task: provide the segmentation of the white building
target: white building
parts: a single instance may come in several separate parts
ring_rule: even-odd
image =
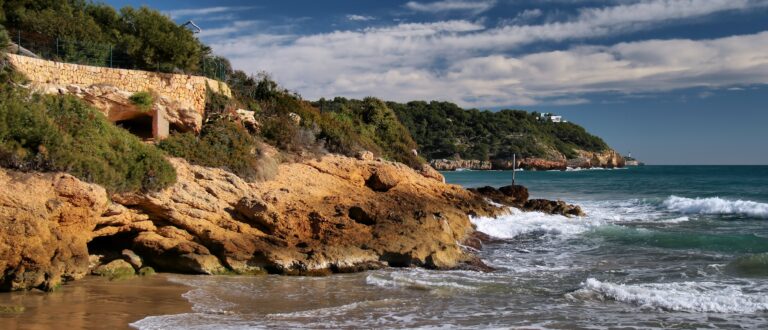
[[[564,123],[568,121],[563,120],[562,116],[552,115],[554,114],[548,113],[543,113],[541,114],[540,115],[540,120],[548,120],[554,123]]]

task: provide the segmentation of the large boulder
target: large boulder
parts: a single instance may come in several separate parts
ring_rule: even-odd
[[[92,274],[105,277],[108,277],[112,279],[119,279],[128,277],[132,276],[136,274],[134,267],[126,261],[121,259],[118,259],[103,265],[101,265],[92,270]]]
[[[0,170],[0,291],[18,290],[32,288],[47,290],[55,289],[63,280],[81,278],[89,272],[89,257],[87,244],[102,212],[107,209],[108,199],[104,189],[98,186],[84,183],[67,174],[34,174]]]

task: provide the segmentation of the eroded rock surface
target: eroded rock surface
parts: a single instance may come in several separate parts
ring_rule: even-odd
[[[249,183],[227,171],[190,165],[181,159],[170,159],[178,174],[178,182],[170,188],[155,193],[114,195],[110,201],[103,189],[62,174],[25,174],[0,169],[0,289],[54,288],[63,279],[78,279],[89,272],[89,252],[105,256],[96,260],[103,264],[124,259],[163,271],[202,274],[239,273],[246,274],[270,273],[312,275],[358,271],[388,266],[403,267],[417,266],[438,269],[466,267],[481,269],[483,263],[459,244],[475,233],[467,214],[493,216],[503,211],[486,202],[484,198],[458,186],[445,184],[435,175],[428,177],[401,164],[375,160],[362,160],[330,155],[321,159],[281,165],[276,179],[261,183]]]
[[[108,200],[105,190],[98,186],[84,183],[67,174],[31,174],[0,170],[0,291],[4,291],[37,288],[45,290],[51,290],[58,286],[63,279],[78,279],[88,274],[89,264],[89,256],[87,244],[91,237],[91,233],[102,213],[107,208]]]

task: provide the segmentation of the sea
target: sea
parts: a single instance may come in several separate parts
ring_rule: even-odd
[[[496,218],[472,218],[478,230],[497,238],[478,252],[485,262],[498,270],[488,273],[468,271],[435,271],[420,269],[389,269],[324,277],[168,276],[171,281],[190,286],[184,296],[193,306],[193,312],[145,317],[130,326],[141,329],[305,329],[417,328],[424,329],[716,329],[768,328],[768,166],[644,166],[611,170],[577,170],[545,172],[515,172],[516,183],[527,186],[533,198],[557,199],[580,205],[588,216],[575,218],[511,210],[509,215]],[[444,173],[448,182],[468,187],[509,185],[513,179],[510,171],[462,171]]]

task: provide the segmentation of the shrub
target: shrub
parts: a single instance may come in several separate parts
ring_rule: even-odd
[[[129,97],[129,100],[143,111],[150,111],[154,102],[152,94],[149,92],[143,91],[145,92],[138,92]]]
[[[147,191],[162,189],[175,182],[176,174],[174,169],[164,158],[162,153],[152,146],[142,143],[138,138],[108,122],[102,114],[73,97],[62,97],[31,95],[26,92],[7,88],[0,91],[0,166],[23,170],[50,171],[62,171],[67,172],[85,181],[100,184],[112,192]]]
[[[212,120],[205,124],[199,136],[189,133],[177,133],[159,143],[159,147],[164,150],[170,155],[183,158],[196,165],[222,168],[230,171],[247,180],[269,180],[276,174],[277,162],[262,154],[257,147],[257,141],[239,124],[224,117]]]
[[[7,32],[4,27],[0,26],[0,53],[3,53],[10,45],[10,39]]]

